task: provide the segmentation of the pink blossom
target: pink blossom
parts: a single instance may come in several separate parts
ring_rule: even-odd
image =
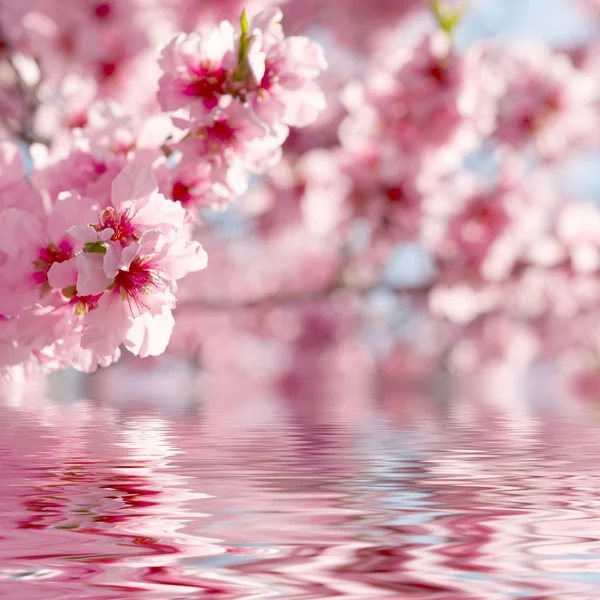
[[[161,155],[158,149],[174,130],[167,116],[158,115],[139,123],[116,103],[96,102],[89,108],[86,118],[86,125],[64,140],[64,147],[53,149],[44,156],[36,157],[36,170],[33,177],[34,183],[52,199],[56,198],[61,191],[75,191],[84,196],[98,199],[102,204],[109,204],[112,182],[128,162],[143,162],[149,165]]]
[[[159,184],[159,190],[166,197],[178,202],[192,214],[195,209],[206,206],[211,206],[218,208],[226,203],[234,195],[234,191],[227,188],[222,188],[217,181],[213,181],[214,175],[213,168],[210,162],[201,160],[195,161],[179,159],[173,167],[169,167],[165,159],[156,165],[154,172]]]
[[[140,356],[159,355],[166,349],[174,322],[171,311],[176,302],[172,292],[176,289],[174,282],[192,271],[203,269],[206,265],[206,255],[197,243],[178,240],[164,245],[160,238],[150,232],[143,235],[135,246],[136,254],[132,259],[127,258],[117,271],[106,291],[99,300],[97,309],[89,312],[85,319],[86,330],[82,340],[82,348],[93,350],[102,356],[111,354],[122,344],[133,353]],[[77,265],[79,277],[91,268],[89,264]]]
[[[274,143],[270,143],[267,129],[259,120],[253,119],[241,105],[234,103],[228,107],[217,112],[213,120],[205,124],[197,124],[192,120],[179,118],[175,119],[175,125],[189,132],[181,142],[172,145],[173,149],[181,151],[185,157],[195,160],[199,157],[206,157],[218,164],[228,164],[240,159],[245,164],[259,163],[262,157],[256,158],[257,151],[260,152],[261,144],[269,148],[274,145],[278,148],[287,135],[288,130],[284,129]]]
[[[102,87],[115,78],[126,63],[146,46],[147,41],[139,20],[137,0],[125,3],[112,0],[101,2],[94,0],[49,0],[36,3],[35,8],[25,15],[24,22],[28,41],[35,54],[40,57],[41,65],[49,81],[54,84],[60,82],[73,67],[93,76]]]
[[[232,102],[249,103],[260,119],[272,127],[280,124],[303,127],[315,121],[319,113],[326,108],[324,97],[315,80],[326,67],[322,46],[304,37],[285,38],[280,23],[282,14],[277,8],[258,14],[250,23],[248,31],[236,34],[229,23],[225,22],[208,34],[177,34],[161,50],[159,64],[165,73],[161,78],[158,99],[164,111],[173,111],[188,106],[192,118],[202,121],[219,109],[229,106]]]
[[[184,132],[167,143],[170,152],[176,152],[175,171],[183,175],[167,174],[164,166],[159,166],[161,187],[168,196],[191,204],[193,196],[199,199],[195,204],[222,205],[246,191],[250,173],[262,173],[281,159],[281,147],[289,133],[288,125],[304,126],[312,122],[325,107],[323,95],[314,80],[325,67],[322,48],[306,38],[297,37],[285,38],[280,24],[281,12],[276,9],[257,14],[249,24],[244,13],[237,32],[229,22],[222,22],[219,27],[201,34],[177,34],[160,49],[159,64],[164,72],[159,84],[158,100],[163,110],[172,114],[173,124]]]
[[[67,228],[74,223],[88,221],[97,210],[92,201],[86,201],[74,195],[67,194],[59,198],[48,217],[42,217],[14,208],[2,210],[0,222],[1,233],[0,251],[5,258],[0,268],[0,285],[1,291],[0,310],[3,315],[17,315],[22,310],[41,300],[43,295],[48,291],[48,273],[54,264],[64,262],[72,258],[78,247],[77,241],[67,233]]]
[[[460,256],[477,264],[484,260],[491,247],[510,225],[511,217],[503,195],[494,193],[488,194],[484,192],[468,199],[463,209],[451,218],[448,229],[449,243],[453,243]]]
[[[182,33],[174,35],[160,50],[159,63],[164,72],[159,83],[158,100],[163,111],[173,111],[188,105],[198,109],[198,115],[208,115],[219,106],[220,102],[228,93],[229,79],[236,65],[234,30],[230,23],[223,21],[219,27],[204,35],[193,33],[187,35]]]
[[[113,182],[112,204],[99,214],[97,222],[85,227],[76,227],[69,230],[84,245],[85,251],[72,258],[75,269],[77,295],[82,297],[99,296],[97,303],[84,317],[85,329],[82,339],[82,348],[92,350],[100,356],[111,356],[123,342],[131,352],[143,355],[163,353],[169,338],[172,325],[171,309],[175,303],[176,281],[192,271],[203,269],[206,265],[206,254],[197,242],[188,242],[180,238],[186,214],[179,202],[170,202],[157,192],[156,184],[149,169],[133,165],[125,169]],[[108,319],[110,327],[105,327]]]
[[[577,171],[592,164],[600,141],[600,89],[597,82],[597,36],[566,42],[561,49],[499,39],[466,44],[451,15],[464,0],[285,0],[285,18],[272,0],[250,0],[243,14],[239,0],[120,0],[0,0],[0,213],[0,368],[95,369],[115,362],[123,349],[144,357],[165,352],[180,314],[172,348],[201,359],[204,368],[227,375],[221,389],[232,393],[236,379],[270,386],[278,395],[324,399],[338,389],[331,378],[364,384],[387,359],[386,382],[400,362],[439,364],[462,373],[491,361],[520,366],[574,347],[573,356],[598,355],[599,345],[593,338],[600,287],[600,221],[596,205],[573,199],[588,192]],[[211,271],[205,274],[206,255],[200,241],[211,253]]]
[[[74,292],[63,289],[70,285],[70,280],[57,288],[51,274],[65,267],[76,253],[82,248],[78,241],[67,233],[67,228],[78,222],[85,223],[97,213],[98,208],[91,202],[71,194],[63,194],[57,201],[50,214],[37,216],[14,208],[10,208],[0,212],[0,224],[2,239],[0,254],[6,258],[0,266],[0,304],[5,320],[8,315],[14,337],[11,342],[15,347],[15,356],[37,351],[71,335],[71,329],[59,327],[60,313],[66,305],[71,304]]]
[[[318,116],[326,107],[325,97],[315,80],[327,67],[322,47],[317,43],[305,37],[295,36],[285,38],[280,25],[282,14],[278,8],[257,15],[250,23],[250,30],[254,38],[254,46],[251,51],[260,52],[260,67],[251,69],[256,83],[249,86],[247,97],[253,108],[260,118],[270,125],[278,123],[296,127],[304,127],[314,122]]]
[[[493,129],[497,86],[486,71],[480,47],[474,46],[462,57],[453,47],[451,38],[444,31],[435,31],[423,37],[419,43],[406,47],[391,46],[394,38],[374,58],[363,81],[349,83],[342,93],[342,99],[350,114],[340,125],[339,134],[342,145],[348,150],[379,154],[381,172],[392,173],[398,163],[410,164],[411,182],[418,190],[425,181],[445,177],[459,168],[466,155],[474,150]]]
[[[62,137],[66,137],[68,131],[85,127],[88,122],[88,112],[98,93],[98,85],[91,76],[80,75],[76,73],[67,75],[63,80],[54,101],[42,104],[36,112],[34,126],[36,131],[42,139],[54,140],[56,145],[56,141]]]
[[[216,112],[212,122],[202,125],[179,118],[175,119],[176,125],[189,131],[181,141],[170,145],[173,150],[182,153],[181,165],[188,163],[197,167],[199,160],[206,165],[205,170],[210,173],[211,189],[214,195],[219,198],[230,199],[243,193],[247,186],[248,172],[261,173],[280,160],[282,144],[288,133],[287,127],[280,125],[270,134],[266,127],[239,104],[233,103],[227,108]]]
[[[41,363],[52,365],[71,365],[88,370],[113,361],[122,342],[130,351],[143,355],[161,353],[166,348],[173,322],[170,309],[175,305],[176,281],[190,272],[206,267],[206,255],[199,244],[181,237],[186,214],[179,202],[168,201],[156,191],[156,184],[148,167],[134,164],[125,169],[113,182],[111,204],[105,208],[73,194],[61,194],[46,219],[11,207],[1,212],[0,253],[7,258],[0,264],[0,309],[18,335],[8,342],[36,352]]]
[[[598,139],[597,104],[600,100],[600,88],[592,75],[575,69],[567,56],[559,53],[553,53],[545,47],[529,43],[503,48],[490,49],[492,61],[498,77],[506,83],[498,108],[498,121],[496,134],[499,140],[511,147],[518,149],[532,143],[543,159],[554,159],[574,148],[581,147]]]
[[[74,150],[65,157],[41,163],[31,178],[38,189],[42,190],[53,202],[64,191],[78,192],[81,196],[97,199],[100,204],[107,204],[110,199],[111,183],[127,162],[126,156],[107,154],[101,157],[86,151]]]
[[[565,247],[570,257],[572,267],[576,272],[585,273],[596,273],[600,268],[600,211],[597,206],[590,203],[578,202],[573,202],[563,207],[557,217],[556,233],[559,243]]]

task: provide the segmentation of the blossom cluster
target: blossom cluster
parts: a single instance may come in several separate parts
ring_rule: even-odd
[[[325,85],[329,107],[314,126],[292,133],[284,146],[283,160],[243,197],[230,219],[238,228],[222,237],[223,223],[218,220],[203,237],[219,269],[201,290],[188,287],[173,341],[174,350],[193,355],[211,372],[231,376],[232,363],[240,380],[272,385],[285,396],[330,398],[333,382],[355,382],[361,368],[365,379],[402,381],[431,375],[436,369],[478,372],[483,365],[507,364],[523,369],[555,359],[570,369],[597,369],[600,347],[597,343],[600,239],[596,233],[600,210],[575,187],[574,171],[593,165],[600,143],[600,98],[597,36],[578,45],[557,48],[535,41],[461,40],[461,19],[468,20],[467,2],[427,2],[435,9],[425,32],[412,18],[425,16],[416,6],[394,21],[382,8],[389,20],[369,35],[350,41],[362,23],[350,26],[339,13],[326,24],[339,46],[328,57],[330,64]],[[317,19],[326,19],[326,10],[316,12]]]
[[[226,20],[218,28],[205,33],[176,34],[160,50],[159,64],[164,73],[159,81],[158,100],[162,110],[172,115],[173,124],[181,132],[168,146],[170,152],[176,153],[177,163],[171,174],[173,197],[189,205],[216,204],[226,202],[247,190],[250,173],[261,173],[281,160],[281,146],[289,134],[289,126],[304,127],[313,123],[325,106],[325,97],[314,80],[327,68],[321,45],[301,36],[285,37],[281,24],[282,14],[279,9],[272,9],[258,15],[250,21],[243,12],[239,32]]]
[[[317,388],[336,372],[338,381],[360,379],[358,365],[378,376],[397,378],[435,370],[477,370],[483,361],[525,366],[551,360],[596,369],[600,359],[597,338],[600,261],[599,210],[580,173],[590,178],[600,145],[600,26],[596,0],[565,1],[576,19],[588,19],[589,37],[574,35],[561,44],[486,35],[486,13],[475,0],[281,0],[282,11],[271,0],[224,0],[152,2],[0,0],[0,136],[4,141],[0,180],[0,261],[2,366],[37,363],[49,369],[71,365],[88,370],[113,361],[122,346],[143,357],[169,350],[193,359],[228,385],[231,380],[274,385],[284,394],[318,396]]]
[[[18,18],[2,24],[12,33],[0,58],[8,64],[22,93],[23,110],[2,120],[8,134],[0,149],[0,370],[21,366],[49,371],[69,367],[89,372],[109,365],[120,357],[122,348],[139,357],[158,356],[166,350],[173,330],[179,280],[207,267],[207,254],[196,238],[197,206],[227,203],[246,189],[248,171],[260,171],[277,162],[290,126],[304,126],[315,120],[325,101],[314,80],[326,66],[321,47],[305,37],[284,37],[279,10],[258,14],[249,22],[244,11],[238,33],[228,21],[204,33],[174,33],[158,52],[157,98],[148,113],[129,111],[105,85],[127,57],[136,58],[143,39],[127,31],[127,22],[139,23],[142,15],[136,4],[83,2],[72,7],[46,2],[41,8],[36,2],[22,5]],[[98,85],[80,89],[89,95],[71,95],[67,90],[95,70]],[[43,97],[48,90],[59,90],[62,104],[54,108]],[[74,57],[80,73],[63,72]],[[38,24],[46,15],[54,27],[48,31]],[[108,53],[115,51],[114,68],[108,69]]]
[[[113,180],[111,201],[102,205],[97,199],[80,197],[76,192],[63,192],[48,210],[43,205],[41,196],[20,178],[3,200],[0,215],[0,243],[3,260],[0,269],[0,312],[2,316],[2,365],[13,366],[25,361],[35,361],[53,368],[72,366],[85,370],[94,370],[98,365],[107,366],[119,357],[121,346],[141,357],[161,354],[166,348],[174,322],[171,310],[174,306],[178,280],[190,272],[205,268],[208,257],[199,242],[187,240],[184,234],[185,212],[181,205],[168,200],[159,193],[151,171],[146,165],[130,164]],[[17,177],[23,174],[15,148],[4,146],[4,155]],[[14,205],[15,197],[29,197],[29,206]]]

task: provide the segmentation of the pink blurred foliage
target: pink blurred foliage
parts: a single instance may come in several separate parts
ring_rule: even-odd
[[[600,208],[581,196],[566,173],[573,160],[600,149],[599,36],[557,48],[536,42],[489,39],[459,44],[459,34],[474,2],[409,0],[368,2],[345,0],[229,1],[193,1],[0,0],[0,229],[0,366],[9,373],[17,364],[26,370],[93,369],[115,361],[122,346],[141,356],[169,353],[199,364],[211,386],[226,395],[242,383],[297,398],[378,391],[383,382],[425,380],[437,372],[465,373],[505,364],[522,371],[552,359],[581,389],[594,390],[600,356],[595,331],[600,293]],[[573,9],[597,15],[597,2],[573,0]]]

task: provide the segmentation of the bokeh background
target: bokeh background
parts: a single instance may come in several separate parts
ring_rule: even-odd
[[[587,140],[564,145],[560,157],[538,157],[528,144],[508,153],[484,136],[467,148],[450,147],[451,165],[423,185],[413,181],[445,160],[434,153],[415,163],[410,150],[396,144],[383,172],[371,181],[364,175],[374,168],[369,154],[379,143],[366,122],[343,103],[349,84],[365,81],[385,51],[413,48],[437,27],[427,2],[330,3],[290,1],[283,5],[285,30],[308,35],[324,44],[330,67],[322,82],[330,106],[315,126],[291,132],[280,164],[251,180],[250,189],[225,210],[201,209],[196,235],[209,252],[209,269],[188,279],[182,288],[176,328],[166,357],[141,361],[128,357],[112,368],[88,377],[71,371],[50,377],[53,396],[157,399],[168,396],[249,402],[250,396],[285,398],[314,405],[378,402],[416,388],[437,396],[448,396],[450,387],[491,377],[489,387],[536,389],[533,402],[561,402],[568,397],[595,397],[598,373],[596,267],[584,271],[584,283],[570,265],[517,264],[500,284],[475,274],[471,263],[457,268],[461,256],[432,246],[422,207],[429,202],[447,222],[474,193],[474,186],[488,189],[490,205],[502,205],[507,194],[520,194],[523,210],[509,215],[513,226],[534,229],[535,243],[557,237],[556,213],[573,204],[586,207],[559,244],[575,252],[576,240],[585,238],[586,250],[596,257],[600,239],[595,233],[600,185],[597,123],[600,119],[598,103],[586,115]],[[572,70],[592,82],[597,80],[598,6],[582,0],[478,0],[471,2],[453,35],[457,56],[464,57],[481,45],[503,54],[517,58],[540,55],[540,78],[552,73],[554,58],[570,62]],[[225,18],[235,21],[242,5],[238,2],[189,2],[140,2],[138,9],[148,39],[134,54],[132,69],[148,64],[147,81],[132,87],[125,62],[124,74],[90,83],[90,96],[116,98],[124,107],[151,104],[155,86],[151,45],[175,27],[191,30]],[[79,115],[81,105],[49,102],[38,117],[43,126],[52,110]],[[48,152],[35,143],[24,145],[24,154],[34,159]],[[504,94],[517,98],[527,92],[510,88]],[[497,177],[506,172],[508,193]],[[563,130],[548,133],[562,143]],[[146,23],[157,11],[166,18]]]

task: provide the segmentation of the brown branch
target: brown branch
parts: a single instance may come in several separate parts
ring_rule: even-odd
[[[396,288],[381,282],[376,282],[363,285],[348,285],[336,281],[330,285],[320,289],[285,293],[276,293],[257,298],[235,300],[230,298],[214,299],[192,299],[179,302],[176,310],[178,314],[188,311],[206,311],[210,312],[227,311],[238,311],[279,306],[290,306],[306,304],[326,300],[337,294],[351,294],[355,296],[365,296],[378,290],[385,291],[399,295],[409,294],[416,297],[427,294],[431,286]]]
[[[13,55],[14,51],[0,29],[0,38],[3,42],[2,54],[0,58],[5,60],[7,64],[14,76],[23,105],[26,109],[26,113],[18,128],[5,118],[0,120],[13,136],[30,145],[34,143],[39,143],[48,146],[50,141],[39,136],[34,131],[33,123],[35,115],[40,105],[40,101],[37,92],[39,85],[39,81],[32,87],[26,84],[19,70],[15,65]],[[34,59],[37,64],[39,69],[39,61]],[[41,68],[40,70],[40,82],[41,80]]]

